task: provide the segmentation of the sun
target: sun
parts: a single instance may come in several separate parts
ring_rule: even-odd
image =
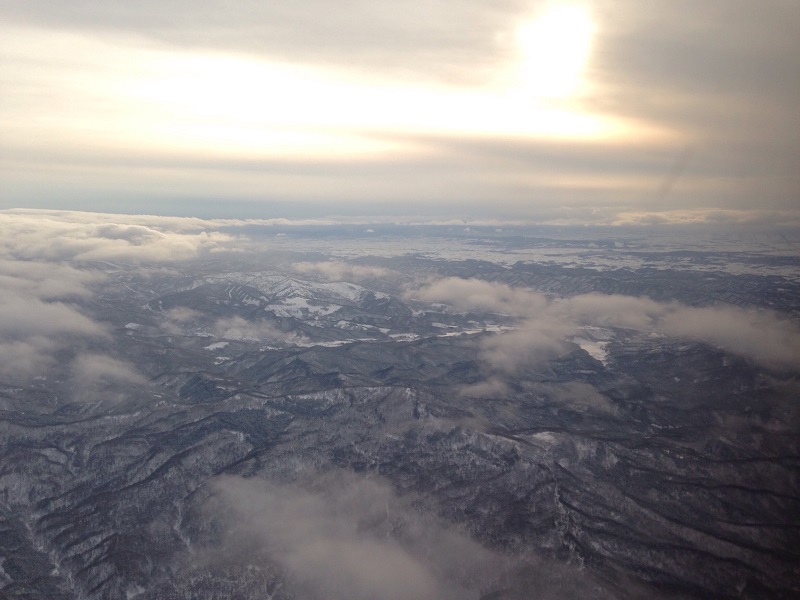
[[[573,96],[579,92],[584,81],[584,71],[589,58],[595,27],[588,7],[581,4],[553,4],[533,21],[523,24],[517,31],[517,41],[520,53],[520,86],[531,96],[546,98],[563,98]]]

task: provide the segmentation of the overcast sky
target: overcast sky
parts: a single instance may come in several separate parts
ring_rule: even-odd
[[[213,216],[315,216],[345,214],[430,214],[593,222],[596,214],[723,215],[771,215],[783,222],[800,206],[800,3],[795,0],[599,0],[595,2],[452,0],[373,0],[237,2],[202,0],[71,0],[0,0],[0,208],[38,207]]]

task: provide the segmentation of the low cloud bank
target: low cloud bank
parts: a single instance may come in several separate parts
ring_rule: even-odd
[[[205,503],[203,520],[218,534],[217,543],[195,555],[202,567],[237,564],[244,571],[279,573],[280,584],[272,582],[290,597],[333,600],[465,600],[499,596],[511,600],[535,598],[606,598],[610,596],[583,574],[568,566],[545,563],[530,555],[515,558],[484,547],[455,526],[415,508],[410,498],[398,497],[388,482],[374,477],[367,479],[347,471],[309,475],[301,483],[283,484],[234,476],[219,476],[211,483],[212,495]]]
[[[249,320],[239,316],[226,317],[214,319],[203,313],[186,307],[176,307],[164,312],[165,319],[160,326],[165,332],[175,335],[194,335],[199,331],[221,339],[247,341],[284,341],[291,336],[266,320]],[[295,334],[295,338],[301,339]]]
[[[201,252],[219,250],[232,240],[231,236],[215,231],[201,220],[164,217],[114,215],[60,211],[13,210],[0,212],[0,227],[6,234],[0,245],[0,255],[27,260],[64,261],[102,261],[161,262],[191,258]]]
[[[0,378],[20,382],[32,376],[45,376],[65,360],[73,379],[82,384],[94,379],[142,383],[144,378],[129,366],[99,355],[79,355],[86,339],[111,339],[107,327],[84,314],[80,304],[92,296],[92,284],[105,278],[104,274],[80,268],[83,262],[124,260],[133,263],[160,263],[193,257],[202,252],[219,250],[233,238],[217,231],[206,231],[206,223],[201,220],[164,217],[116,215],[62,211],[11,210],[0,212],[0,229],[4,234],[0,239],[0,353],[3,357],[0,367]]]
[[[17,380],[31,376],[43,375],[57,362],[56,353],[61,349],[70,348],[76,339],[106,337],[107,333],[104,327],[85,316],[73,302],[90,295],[89,285],[99,277],[94,274],[86,273],[62,264],[37,261],[18,261],[0,258],[0,355],[3,359],[0,363],[0,377]]]
[[[145,384],[148,380],[130,364],[105,355],[95,354],[81,354],[73,360],[72,367],[73,376],[78,384],[86,387],[98,382],[129,383],[134,384]]]
[[[240,556],[242,560],[260,559],[278,564],[297,597],[354,600],[377,598],[396,600],[479,598],[480,588],[506,566],[502,558],[437,520],[423,516],[397,497],[386,483],[339,474],[305,485],[279,485],[260,480],[228,476],[219,477],[213,482],[214,497],[210,510],[212,518],[222,522],[224,529],[221,545],[215,552],[224,557]]]
[[[432,302],[446,303],[461,311],[487,311],[520,317],[522,321],[518,329],[489,338],[482,343],[483,359],[495,370],[510,373],[521,367],[557,357],[571,349],[566,340],[587,325],[617,327],[703,341],[771,368],[800,368],[800,328],[798,324],[772,311],[759,311],[726,306],[695,308],[676,302],[663,303],[640,297],[591,293],[562,299],[549,299],[536,291],[480,280],[451,277],[429,283],[411,293],[410,297]]]
[[[485,311],[510,315],[526,315],[535,314],[547,306],[548,300],[545,296],[532,290],[511,287],[501,283],[496,283],[475,279],[465,279],[457,277],[448,277],[430,283],[416,290],[408,296],[431,302],[440,302],[448,304],[462,311]]]

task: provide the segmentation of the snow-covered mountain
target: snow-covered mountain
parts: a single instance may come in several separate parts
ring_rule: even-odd
[[[182,263],[179,271],[120,264],[93,283],[92,294],[70,302],[104,328],[101,334],[64,345],[44,375],[4,375],[0,397],[0,596],[11,598],[504,598],[788,598],[800,593],[797,515],[800,511],[797,362],[790,358],[797,315],[796,277],[687,268],[662,258],[657,267],[613,269],[414,255],[359,256],[334,268],[296,269],[308,256],[288,254],[261,266],[255,257],[202,258]],[[778,325],[784,333],[762,347],[757,333]],[[744,344],[729,325],[754,320]]]

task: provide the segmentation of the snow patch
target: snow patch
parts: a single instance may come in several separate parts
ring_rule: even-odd
[[[584,338],[572,338],[571,341],[579,346],[591,356],[605,365],[608,363],[608,352],[607,350],[608,342],[602,341],[589,340]]]
[[[220,342],[216,342],[204,347],[205,350],[214,351],[212,350],[222,349],[226,347],[226,346],[230,343],[226,341],[222,341]]]

